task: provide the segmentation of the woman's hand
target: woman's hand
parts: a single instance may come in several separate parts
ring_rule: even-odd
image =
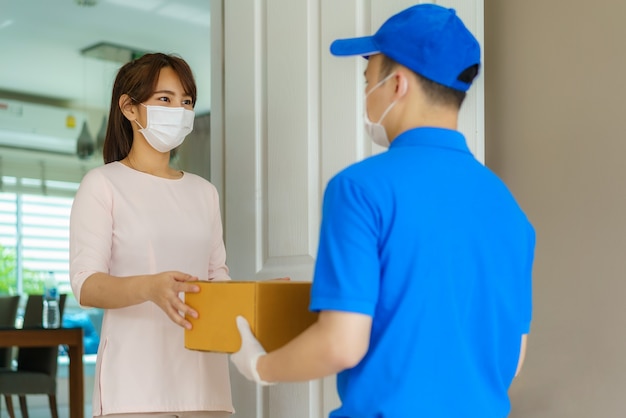
[[[200,291],[200,287],[194,283],[198,278],[182,272],[174,271],[169,271],[149,276],[147,276],[147,299],[153,302],[165,312],[173,322],[187,329],[191,329],[191,323],[185,319],[187,315],[194,318],[198,318],[198,313],[182,301],[179,296],[180,292],[189,293],[196,293]]]

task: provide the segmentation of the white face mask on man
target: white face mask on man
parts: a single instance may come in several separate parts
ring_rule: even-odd
[[[392,109],[397,102],[397,100],[393,101],[387,108],[376,123],[372,122],[369,118],[367,110],[367,97],[375,90],[396,74],[392,73],[379,82],[365,95],[364,102],[364,122],[366,131],[374,143],[383,147],[388,148],[390,144],[385,128],[381,123],[390,110]]]
[[[173,108],[171,107],[147,105],[141,103],[147,110],[147,126],[144,128],[136,119],[135,121],[141,129],[139,130],[154,149],[160,152],[167,152],[181,145],[187,135],[192,131],[195,113],[191,110],[180,107]]]

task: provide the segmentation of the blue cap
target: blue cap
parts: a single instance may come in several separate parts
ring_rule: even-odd
[[[331,54],[338,56],[369,56],[381,53],[425,78],[456,90],[467,91],[471,84],[457,79],[469,67],[480,64],[480,44],[456,14],[455,10],[432,4],[420,4],[404,10],[388,19],[373,36],[335,40],[330,47]]]

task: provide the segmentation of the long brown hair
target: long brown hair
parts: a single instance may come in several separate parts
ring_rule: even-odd
[[[179,77],[186,94],[191,96],[193,105],[195,106],[197,95],[197,88],[193,74],[188,64],[179,56],[160,53],[151,53],[143,56],[122,66],[118,72],[114,83],[107,127],[103,150],[104,164],[124,159],[130,151],[133,141],[133,130],[130,122],[123,114],[119,106],[119,99],[124,94],[129,95],[133,101],[140,103],[148,99],[153,93],[156,87],[161,69],[165,67],[171,67]]]

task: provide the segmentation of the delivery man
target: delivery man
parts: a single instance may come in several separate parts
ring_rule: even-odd
[[[319,245],[312,287],[310,309],[319,312],[318,321],[283,347],[267,354],[252,334],[245,318],[237,318],[242,340],[242,348],[230,358],[244,376],[260,384],[309,380],[337,373],[337,384],[341,406],[329,415],[336,418],[413,417],[506,417],[511,409],[507,391],[522,364],[531,318],[531,275],[535,242],[533,227],[503,182],[473,157],[457,127],[459,108],[480,66],[480,45],[453,10],[430,4],[419,4],[390,17],[373,36],[338,40],[331,45],[331,53],[340,56],[361,56],[367,58],[364,123],[374,142],[390,149],[345,168],[330,181],[325,192]]]

